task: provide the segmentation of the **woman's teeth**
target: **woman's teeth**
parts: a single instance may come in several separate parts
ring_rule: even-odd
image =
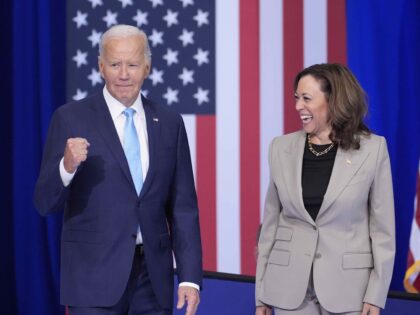
[[[312,115],[302,115],[300,116],[302,121],[305,123],[309,122],[313,117]]]

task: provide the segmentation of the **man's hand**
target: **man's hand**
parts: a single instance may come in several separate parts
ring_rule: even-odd
[[[185,303],[186,302],[187,302],[186,315],[193,315],[196,313],[200,299],[199,292],[197,289],[187,286],[180,286],[178,289],[178,298],[177,309],[180,309],[184,307]]]
[[[376,306],[366,303],[365,302],[363,306],[363,310],[361,314],[362,315],[379,315],[380,313],[380,308]]]
[[[270,307],[264,306],[257,306],[256,309],[255,315],[271,315],[272,313],[272,309]]]
[[[81,163],[87,159],[89,143],[86,139],[82,138],[69,138],[66,143],[66,147],[65,147],[63,164],[65,169],[68,173],[74,173]]]

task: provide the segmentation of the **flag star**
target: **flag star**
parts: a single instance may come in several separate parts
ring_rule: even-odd
[[[147,17],[148,13],[146,12],[142,12],[141,10],[137,10],[137,14],[133,17],[133,20],[136,21],[137,25],[137,27],[141,27],[144,24],[148,24]]]
[[[183,6],[183,7],[187,7],[189,5],[193,5],[194,3],[194,1],[192,0],[178,0],[182,2]]]
[[[152,33],[149,37],[149,39],[152,43],[153,48],[154,47],[159,44],[163,44],[163,38],[162,40],[163,35],[163,32],[158,32],[155,28],[154,30],[153,28]]]
[[[178,90],[172,90],[171,87],[168,87],[166,92],[167,93],[163,94],[163,99],[164,97],[167,101],[168,105],[170,105],[175,102],[178,102]]]
[[[73,21],[77,24],[77,28],[79,28],[84,25],[88,26],[87,19],[88,13],[83,13],[78,10],[76,15],[73,19]]]
[[[102,0],[87,0],[92,4],[92,8],[95,8],[97,6],[103,5],[103,4]]]
[[[197,26],[200,27],[204,24],[209,24],[208,18],[208,14],[210,13],[202,11],[200,9],[196,12],[198,13],[192,18],[197,21]]]
[[[162,0],[149,0],[152,4],[153,8],[154,8],[159,5],[163,5],[163,4]]]
[[[92,86],[96,86],[96,84],[101,84],[102,82],[102,80],[100,72],[93,68],[92,69],[91,73],[92,74],[88,75],[88,78],[91,82]]]
[[[132,0],[119,0],[117,1],[121,2],[122,8],[124,8],[129,5],[133,5],[133,4]]]
[[[78,49],[76,54],[73,58],[73,59],[76,63],[78,68],[84,64],[85,65],[87,65],[87,61],[86,59],[88,54],[86,53],[88,52],[83,52]]]
[[[112,11],[108,10],[107,11],[106,17],[105,15],[102,20],[106,22],[108,28],[112,26],[113,25],[117,24],[117,17],[118,13],[117,12],[113,13]]]
[[[152,72],[149,76],[149,80],[150,78],[152,81],[153,86],[154,86],[159,83],[163,83],[163,70],[158,70],[155,68],[153,68]]]
[[[175,24],[178,24],[178,12],[174,12],[170,10],[167,10],[167,12],[165,16],[163,18],[166,22],[167,23],[167,27],[170,27]]]
[[[79,89],[78,88],[75,95],[73,95],[72,99],[76,101],[79,100],[80,100],[86,97],[87,96],[87,92],[86,91],[82,91]]]
[[[200,48],[198,48],[197,53],[192,57],[197,60],[198,67],[199,66],[200,66],[204,63],[209,63],[208,57],[209,51],[205,51]]]
[[[182,34],[177,38],[182,41],[184,47],[188,45],[189,44],[193,44],[194,42],[193,37],[194,33],[193,31],[189,32],[188,30],[184,29],[183,30]]]
[[[209,90],[204,90],[200,87],[198,87],[197,91],[193,96],[195,99],[196,97],[199,106],[202,105],[203,102],[209,102],[209,100],[208,96]]]
[[[178,63],[178,51],[173,51],[169,48],[168,48],[166,53],[163,57],[163,59],[165,59],[167,63],[167,66],[169,66],[173,64],[174,63]]]
[[[145,97],[147,98],[149,91],[147,90],[141,90],[141,94]]]
[[[183,84],[184,86],[188,84],[189,83],[194,83],[193,74],[194,76],[194,71],[192,70],[188,70],[187,68],[183,68],[183,72],[178,76],[183,82]]]
[[[101,36],[103,34],[100,32],[98,32],[94,29],[93,29],[91,34],[88,38],[89,42],[90,40],[92,44],[92,47],[96,47],[94,46],[99,45]]]

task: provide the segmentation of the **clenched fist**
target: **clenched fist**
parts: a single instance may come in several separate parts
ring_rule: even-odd
[[[65,170],[69,173],[74,173],[80,164],[87,159],[89,143],[86,139],[82,138],[69,138],[67,141],[64,153],[64,158],[63,162]]]

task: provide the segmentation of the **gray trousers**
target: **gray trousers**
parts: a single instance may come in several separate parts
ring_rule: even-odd
[[[360,315],[362,311],[354,312],[336,313],[332,313],[323,308],[320,304],[316,296],[313,283],[312,271],[311,273],[309,283],[305,298],[301,305],[296,309],[292,310],[288,310],[276,308],[273,308],[275,315],[333,315]]]

